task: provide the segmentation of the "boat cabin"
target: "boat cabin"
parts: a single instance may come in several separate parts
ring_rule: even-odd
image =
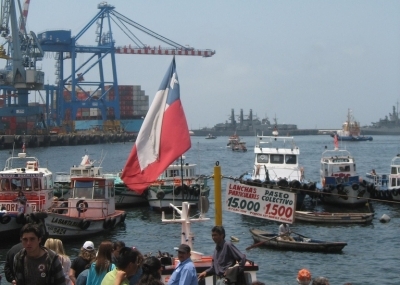
[[[299,149],[295,144],[293,137],[265,136],[256,136],[256,143],[254,149],[255,158],[253,172],[253,179],[259,179],[263,182],[266,178],[267,172],[270,180],[276,180],[285,179],[289,181],[294,180],[301,180],[302,174],[298,162],[298,157],[300,153]]]
[[[335,150],[331,151],[325,151],[322,156],[321,161],[320,176],[322,185],[334,185],[342,183],[359,183],[359,177],[356,171],[356,164],[353,158],[348,151],[344,150]]]
[[[7,211],[17,211],[17,204],[16,199],[18,195],[23,195],[26,199],[26,207],[25,214],[34,211],[45,210],[51,207],[53,195],[53,180],[52,173],[46,168],[39,167],[39,160],[35,157],[27,157],[25,153],[20,153],[15,157],[7,158],[4,170],[0,172],[0,206],[4,206]]]

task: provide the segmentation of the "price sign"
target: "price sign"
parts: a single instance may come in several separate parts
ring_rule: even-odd
[[[296,201],[296,194],[288,191],[281,190],[274,188],[272,189],[253,186],[238,183],[230,182],[227,185],[225,206],[228,211],[261,218],[293,224]]]

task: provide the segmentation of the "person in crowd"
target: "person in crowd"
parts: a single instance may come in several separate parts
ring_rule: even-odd
[[[313,285],[328,285],[330,284],[328,279],[325,277],[316,277],[318,278],[314,278],[312,284]]]
[[[217,280],[216,285],[224,285],[226,271],[227,271],[229,267],[233,267],[238,261],[238,268],[242,274],[244,272],[244,268],[246,261],[246,256],[242,253],[229,241],[225,241],[225,230],[223,226],[214,226],[211,231],[213,240],[216,245],[213,255],[212,266],[198,275],[199,280],[204,279],[206,276],[215,275],[217,276]]]
[[[20,242],[12,247],[7,253],[6,255],[6,259],[4,267],[4,271],[6,279],[10,284],[14,278],[14,273],[13,269],[14,257],[18,252],[24,248],[22,244],[22,242]]]
[[[21,191],[19,191],[17,195],[19,195],[13,201],[18,203],[17,207],[18,211],[18,213],[25,213],[26,209],[27,200],[23,192]]]
[[[57,254],[53,251],[41,246],[40,244],[43,233],[37,224],[25,224],[20,231],[20,237],[23,247],[15,256],[13,266],[14,278],[12,281],[13,284],[23,285],[28,284],[38,284],[61,285],[65,285],[65,278],[62,267]]]
[[[129,277],[129,284],[132,285],[136,285],[140,279],[143,273],[142,267],[144,259],[143,255],[140,252],[136,247],[132,247],[132,250],[136,251],[138,254],[138,256],[137,260],[138,268],[136,272],[133,276]]]
[[[374,176],[376,176],[376,172],[375,169],[372,169],[370,174]]]
[[[278,239],[292,241],[296,241],[290,235],[291,232],[290,229],[289,225],[285,223],[284,223],[279,226],[279,235]]]
[[[62,265],[66,283],[66,285],[72,285],[72,283],[70,279],[69,274],[71,266],[71,262],[70,258],[66,255],[63,245],[62,241],[58,239],[48,238],[45,243],[45,247],[52,250],[57,253],[60,261]]]
[[[103,241],[100,245],[97,253],[96,260],[90,266],[87,278],[87,284],[94,285],[100,285],[105,275],[109,272],[115,269],[115,264],[112,263],[112,259],[113,245],[111,241]]]
[[[119,257],[119,252],[121,248],[125,247],[125,243],[122,241],[115,241],[113,244],[113,252],[112,257],[112,261],[115,265],[117,263],[118,255]]]
[[[300,269],[297,276],[297,280],[298,284],[303,285],[309,285],[311,281],[312,277],[310,271],[306,269]]]
[[[142,267],[143,273],[137,285],[164,285],[162,281],[161,280],[161,275],[162,267],[161,263],[159,259],[153,256],[150,256],[144,260]]]
[[[76,281],[75,285],[87,285],[87,278],[89,271],[89,269],[86,269],[84,270],[80,273],[76,279]]]
[[[168,285],[198,285],[198,280],[197,276],[196,269],[190,257],[191,255],[191,247],[185,244],[181,244],[178,248],[178,255],[179,263],[176,267],[168,282]]]
[[[92,241],[86,241],[83,245],[80,251],[79,256],[75,258],[72,262],[71,267],[69,272],[69,276],[71,281],[76,284],[78,276],[80,275],[82,271],[89,268],[92,262],[94,262],[95,258],[96,258],[96,254],[94,245]]]
[[[117,260],[117,267],[113,270],[107,273],[103,279],[100,285],[129,285],[129,278],[136,273],[139,266],[138,263],[138,255],[139,255],[138,251],[133,249],[129,247],[120,248],[119,256]]]

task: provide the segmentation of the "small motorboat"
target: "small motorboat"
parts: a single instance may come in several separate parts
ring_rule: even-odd
[[[216,139],[217,137],[211,134],[208,134],[206,137],[206,139]]]
[[[317,223],[322,223],[343,224],[364,224],[371,223],[374,217],[375,213],[342,213],[320,212],[295,211],[295,220],[297,221]]]
[[[281,250],[307,251],[312,252],[335,253],[341,252],[343,248],[348,244],[344,242],[337,242],[323,241],[305,237],[300,235],[296,236],[292,236],[295,241],[282,240],[278,234],[265,231],[257,229],[250,229],[253,238],[255,243],[260,243],[260,245],[271,248]]]

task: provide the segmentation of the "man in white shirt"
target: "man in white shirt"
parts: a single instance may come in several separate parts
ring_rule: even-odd
[[[290,229],[288,224],[284,223],[279,226],[279,235],[278,239],[290,241],[296,241],[290,235]]]

